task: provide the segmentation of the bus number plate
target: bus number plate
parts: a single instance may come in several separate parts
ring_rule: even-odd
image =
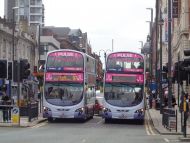
[[[120,117],[122,119],[127,119],[127,115],[123,114],[121,114]]]
[[[60,117],[63,118],[64,117],[64,113],[61,113]]]

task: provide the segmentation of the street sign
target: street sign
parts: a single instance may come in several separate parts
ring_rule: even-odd
[[[13,107],[12,112],[12,122],[15,123],[19,123],[19,117],[20,119],[19,114],[20,116],[19,112],[19,108],[17,107]]]

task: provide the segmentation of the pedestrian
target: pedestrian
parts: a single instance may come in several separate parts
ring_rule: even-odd
[[[174,95],[172,95],[172,107],[176,107],[174,106],[178,104],[176,104],[176,99]]]
[[[9,113],[9,107],[8,107],[10,99],[8,95],[6,94],[6,90],[4,87],[2,90],[2,95],[3,93],[2,97],[2,101],[3,109],[2,107],[3,111],[3,120],[4,122],[8,122],[9,116],[8,111]]]
[[[189,110],[189,106],[188,99],[189,101],[188,97],[188,93],[185,93],[184,96],[181,96],[180,111],[183,112],[184,112],[184,109],[187,114],[188,116]],[[186,106],[184,106],[184,104],[185,102]],[[186,109],[183,108],[186,107]]]
[[[148,100],[149,98],[149,107],[151,110],[152,106],[152,103],[153,97],[151,93],[150,94]]]
[[[188,96],[187,104],[188,102],[188,109],[190,110],[190,93]],[[188,113],[188,120],[190,123],[190,111]]]

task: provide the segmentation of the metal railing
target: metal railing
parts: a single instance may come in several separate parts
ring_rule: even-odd
[[[167,129],[171,131],[172,130],[176,130],[177,133],[177,110],[176,110],[172,108],[164,108],[163,111],[162,121],[162,125]]]
[[[28,122],[30,122],[34,119],[38,119],[38,115],[39,113],[38,108],[39,110],[38,103],[39,102],[35,102],[33,103],[29,103],[27,106],[23,106],[19,107],[20,111],[20,115],[18,116],[22,117],[23,117],[23,116],[28,118]],[[12,105],[0,105],[0,123],[12,123],[12,109],[16,106]]]

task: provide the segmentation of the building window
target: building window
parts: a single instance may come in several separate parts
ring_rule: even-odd
[[[3,59],[7,58],[6,57],[6,40],[4,38],[3,43]]]
[[[12,57],[12,49],[11,42],[9,42],[9,46],[7,47],[9,47],[8,54],[8,60],[11,61]]]

